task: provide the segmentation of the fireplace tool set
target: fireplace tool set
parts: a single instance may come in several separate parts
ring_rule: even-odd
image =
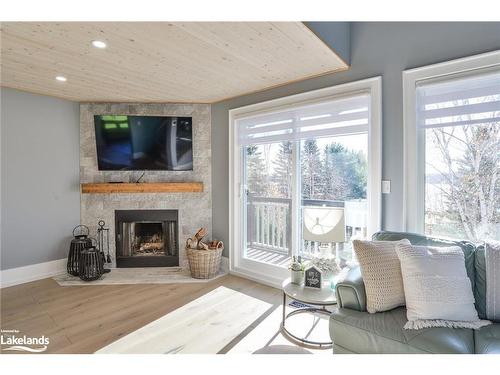
[[[97,235],[98,239],[98,245],[104,256],[105,251],[107,254],[105,259],[105,263],[111,263],[111,259],[109,251],[110,246],[109,245],[109,228],[105,228],[105,221],[101,219],[98,223]]]
[[[67,265],[67,272],[71,275],[78,276],[85,281],[90,281],[99,279],[103,273],[107,273],[111,270],[103,268],[105,263],[111,263],[111,259],[109,251],[109,228],[105,228],[105,222],[101,219],[98,224],[97,235],[97,239],[88,236],[90,232],[88,227],[84,225],[78,225],[73,230],[73,240],[71,241]]]

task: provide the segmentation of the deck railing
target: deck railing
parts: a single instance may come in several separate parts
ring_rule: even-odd
[[[290,212],[291,208],[291,199],[279,198],[270,198],[256,197],[249,195],[247,199],[247,246],[254,248],[261,249],[284,254],[290,254],[291,234]],[[311,207],[315,206],[332,207],[344,207],[345,211],[345,216],[346,234],[348,238],[356,234],[366,235],[366,200],[352,201],[302,200],[302,207]],[[318,244],[307,241],[303,247],[303,255],[309,256],[318,249]]]
[[[278,198],[262,198],[252,197],[248,202],[247,216],[248,230],[247,234],[250,247],[272,250],[281,253],[288,253],[291,240],[291,229],[289,217],[291,206],[291,200]]]

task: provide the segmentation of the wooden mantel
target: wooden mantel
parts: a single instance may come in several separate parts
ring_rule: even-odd
[[[203,192],[203,182],[166,182],[164,183],[85,183],[81,184],[82,193],[129,193],[180,193],[199,192]]]

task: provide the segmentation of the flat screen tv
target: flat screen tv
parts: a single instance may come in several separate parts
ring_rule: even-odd
[[[94,115],[98,165],[99,170],[160,170],[187,171],[193,169],[192,131],[192,117],[111,115]]]

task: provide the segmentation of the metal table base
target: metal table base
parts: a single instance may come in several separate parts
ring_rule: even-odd
[[[297,336],[290,332],[285,326],[286,319],[294,315],[305,313],[316,313],[323,314],[328,316],[332,313],[323,306],[322,304],[320,308],[312,307],[299,308],[286,314],[286,306],[287,294],[283,292],[283,307],[281,327],[281,331],[290,339],[299,345],[308,346],[315,349],[328,349],[333,347],[333,342],[331,341],[319,342],[305,339]]]

